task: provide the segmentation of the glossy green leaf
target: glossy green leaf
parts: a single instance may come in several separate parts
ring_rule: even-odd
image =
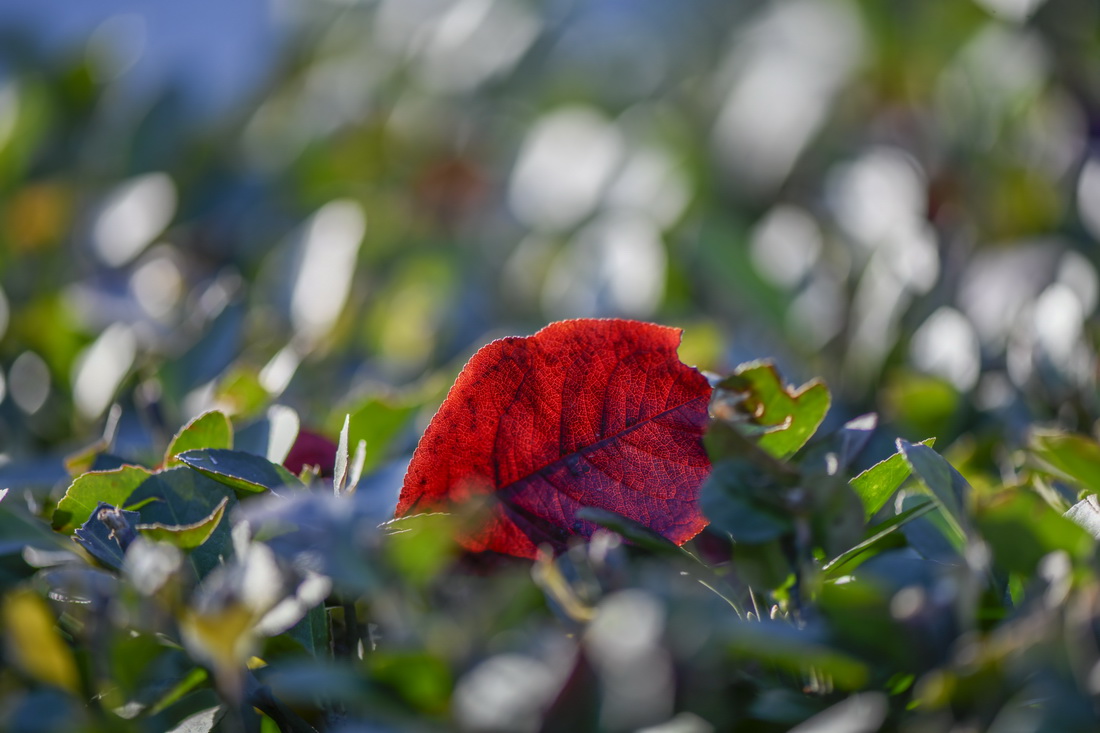
[[[863,502],[866,517],[869,518],[878,512],[911,474],[911,470],[903,455],[899,452],[867,469],[852,479],[849,483]],[[921,442],[920,445],[931,447],[935,441],[933,437]]]
[[[302,486],[300,480],[280,465],[273,463],[262,457],[240,451],[211,449],[189,451],[177,456],[183,464],[200,473],[240,492],[246,493],[256,493],[283,487],[298,488]]]
[[[136,529],[144,536],[155,541],[166,542],[182,549],[190,550],[198,547],[206,542],[217,528],[223,517],[228,501],[228,497],[224,497],[211,514],[195,522],[184,525],[170,525],[157,522],[137,525]]]
[[[892,517],[868,529],[866,538],[857,544],[833,558],[821,568],[825,571],[831,571],[844,570],[848,562],[861,555],[910,522],[937,508],[937,503],[925,500],[921,505],[911,507]]]
[[[775,427],[760,436],[758,444],[764,450],[779,458],[786,458],[797,452],[814,434],[824,419],[832,399],[827,388],[820,380],[813,380],[796,389],[784,384],[775,366],[769,362],[755,362],[743,366],[719,383],[717,389],[741,395],[741,410],[758,425]]]
[[[922,444],[912,444],[899,438],[897,444],[910,468],[930,492],[943,511],[943,515],[962,538],[968,537],[970,533],[970,523],[966,510],[968,505],[970,490],[969,484],[950,464],[930,447]]]
[[[128,465],[114,470],[89,472],[77,477],[69,487],[55,509],[52,519],[52,525],[55,530],[70,533],[85,522],[100,502],[105,502],[113,506],[124,506],[132,493],[153,474],[143,467]]]
[[[177,433],[166,450],[164,458],[164,467],[171,467],[181,465],[177,455],[190,450],[205,449],[231,449],[233,445],[233,431],[229,418],[222,412],[214,410],[202,414],[194,418]]]

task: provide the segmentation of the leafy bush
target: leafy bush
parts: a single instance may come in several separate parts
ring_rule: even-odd
[[[854,467],[877,422],[868,414],[831,431],[819,430],[830,400],[823,383],[787,388],[772,365],[752,362],[715,382],[705,443],[714,467],[699,492],[709,529],[680,548],[647,526],[609,510],[586,509],[585,519],[603,527],[554,554],[547,545],[534,562],[461,552],[462,514],[419,514],[380,524],[378,495],[360,484],[365,451],[349,456],[347,422],[338,447],[314,453],[336,463],[330,480],[308,463],[298,477],[281,466],[298,432],[289,408],[274,408],[256,424],[236,426],[221,412],[207,412],[180,429],[155,467],[121,461],[107,440],[73,459],[73,481],[56,507],[30,507],[13,495],[1,502],[5,665],[0,677],[6,730],[321,730],[394,729],[551,730],[720,729],[815,730],[829,722],[846,730],[949,730],[961,724],[978,729],[1093,730],[1093,685],[1097,667],[1095,535],[1100,529],[1100,505],[1088,491],[1100,469],[1100,445],[1083,436],[1037,432],[1010,483],[975,488],[929,445],[898,440],[896,454],[860,472]]]
[[[0,730],[731,730],[1096,730],[1095,537],[1100,529],[1097,373],[1100,213],[1098,7],[1094,0],[753,0],[530,2],[523,0],[359,0],[252,4],[271,45],[253,60],[263,77],[215,111],[207,104],[234,71],[212,42],[222,15],[189,56],[157,35],[184,13],[157,2],[76,34],[97,3],[47,19],[55,35],[20,24],[20,8],[52,8],[40,0],[0,6]],[[588,463],[556,466],[588,477],[586,501],[562,500],[521,548],[529,560],[472,552],[483,512],[427,501],[437,513],[393,519],[410,454],[476,346],[569,318],[648,320],[684,329],[683,361],[706,371],[712,393],[682,415],[690,426],[663,458],[691,463],[663,493],[699,493],[674,511],[625,503],[595,506]],[[629,480],[660,487],[676,472],[624,461]],[[185,73],[157,85],[139,72],[174,55]],[[470,435],[450,429],[449,449],[461,454]],[[620,397],[647,403],[644,385]],[[478,405],[507,394],[485,387]]]

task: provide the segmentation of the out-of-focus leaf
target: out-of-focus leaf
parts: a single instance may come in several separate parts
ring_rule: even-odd
[[[981,502],[975,512],[975,522],[983,538],[992,549],[994,562],[1006,570],[1020,573],[1029,578],[1043,557],[1054,551],[1065,551],[1072,557],[1083,557],[1094,544],[1085,525],[1079,526],[1054,510],[1040,497],[1031,491],[1019,489],[1005,489]]]
[[[911,470],[903,455],[899,452],[867,469],[852,479],[849,483],[863,502],[866,517],[869,518],[879,511],[902,484],[911,474]],[[931,447],[935,441],[933,437],[921,442],[920,445]]]
[[[841,730],[847,733],[874,733],[879,730],[889,711],[889,702],[884,694],[877,692],[866,692],[853,695],[839,702],[790,729],[790,733],[833,733]]]
[[[454,683],[452,672],[439,657],[425,653],[384,652],[380,650],[370,655],[368,660],[371,679],[400,695],[404,700],[418,709],[437,714],[445,712],[453,689]]]
[[[43,683],[58,687],[74,695],[79,693],[79,674],[71,651],[61,639],[55,627],[55,620],[48,606],[37,594],[29,590],[21,590],[10,594],[2,600],[0,607],[0,628],[6,641],[7,658],[29,676]]]
[[[158,524],[177,527],[195,524],[209,519],[223,500],[228,499],[226,510],[232,510],[236,503],[236,497],[228,487],[185,466],[179,466],[153,475],[132,494],[129,500],[131,504],[152,498],[158,499],[140,506],[141,524]],[[233,554],[227,522],[217,522],[209,538],[187,554],[200,578]]]
[[[262,385],[257,370],[239,365],[230,368],[224,376],[219,379],[215,392],[215,402],[234,417],[248,417],[256,414],[273,398]]]
[[[110,471],[98,471],[86,473],[76,478],[69,487],[55,509],[52,520],[53,529],[63,532],[71,532],[86,521],[100,502],[104,502],[113,506],[124,506],[133,491],[152,475],[150,471],[140,466],[129,465]]]
[[[330,656],[330,632],[328,614],[324,604],[320,604],[310,609],[302,619],[285,634],[301,645],[312,657],[320,659]]]
[[[830,676],[838,689],[856,689],[865,684],[869,674],[868,666],[859,659],[824,644],[812,634],[798,629],[785,623],[764,619],[759,621],[743,621],[734,623],[726,633],[724,643],[731,654],[738,658],[747,658],[775,665],[797,674],[806,674],[812,668]]]
[[[198,547],[206,542],[217,528],[224,514],[228,501],[228,497],[223,497],[221,501],[210,515],[193,523],[185,525],[168,525],[160,523],[139,524],[136,528],[142,535],[155,541],[166,542],[182,549],[190,550]]]
[[[901,424],[909,434],[941,435],[949,426],[950,420],[958,408],[960,396],[955,387],[943,378],[905,371],[890,373],[882,390],[885,412],[896,422]]]
[[[682,557],[691,557],[688,552],[647,527],[633,520],[615,512],[595,507],[582,507],[577,513],[578,518],[595,523],[618,534],[631,543],[657,553]]]
[[[306,659],[262,670],[262,682],[270,687],[276,698],[291,704],[305,704],[330,703],[336,701],[353,702],[364,694],[363,680],[356,670],[344,664]]]
[[[300,423],[297,412],[285,405],[273,405],[266,412],[264,416],[237,431],[234,446],[238,450],[263,456],[273,463],[283,465],[299,433]]]
[[[1100,492],[1100,445],[1089,438],[1081,435],[1042,430],[1035,430],[1032,434],[1029,446],[1031,455],[1043,470],[1063,480],[1070,481],[1082,488],[1092,492]]]
[[[221,720],[225,716],[226,708],[223,704],[192,714],[166,733],[210,733],[215,730]]]
[[[397,397],[371,396],[357,406],[352,405],[348,437],[348,446],[357,445],[361,440],[366,442],[364,469],[368,473],[380,464],[388,455],[394,440],[401,434],[422,404],[422,399],[410,397]],[[339,429],[340,422],[331,421],[328,428],[332,433]],[[336,413],[342,420],[344,412]]]
[[[136,512],[119,509],[105,502],[100,502],[92,512],[90,517],[74,532],[74,539],[95,558],[105,565],[116,570],[121,570],[126,548],[135,535],[135,526],[140,520],[140,515]]]
[[[796,389],[784,385],[774,364],[767,362],[754,362],[740,367],[730,376],[719,382],[716,389],[741,395],[739,410],[758,425],[783,426],[760,436],[758,445],[764,450],[779,458],[789,457],[799,450],[814,434],[828,411],[831,399],[828,389],[820,380],[813,380]]]
[[[357,445],[355,452],[351,459],[348,469],[348,475],[345,492],[350,494],[355,492],[362,477],[366,459],[367,446],[365,440],[360,440]]]
[[[62,536],[50,530],[49,525],[32,514],[19,504],[15,496],[10,496],[4,501],[0,502],[0,591],[10,582],[14,582],[31,574],[35,570],[26,563],[30,552],[40,552],[48,555],[71,550],[71,543]]]
[[[194,418],[177,433],[167,448],[164,458],[164,467],[171,467],[181,465],[181,461],[177,458],[178,454],[191,450],[204,449],[231,449],[233,445],[233,431],[228,417],[220,411],[214,410],[202,414]]]
[[[387,535],[383,547],[388,561],[406,580],[419,586],[425,586],[459,554],[459,547],[455,539],[458,520],[454,515],[438,513],[416,515],[392,520],[384,525]]]
[[[291,565],[305,565],[331,578],[341,593],[354,594],[376,591],[382,583],[377,553],[381,537],[373,507],[369,506],[365,495],[357,493],[349,497],[336,497],[330,493],[295,492],[288,495],[269,495],[257,498],[242,505],[237,521],[247,521],[253,530],[255,538],[270,547],[277,557]],[[447,542],[453,541],[448,533]]]
[[[254,493],[286,487],[291,488],[301,488],[302,484],[292,473],[278,464],[274,464],[265,458],[240,451],[211,449],[213,450],[192,450],[178,455],[179,460],[187,466],[212,479],[243,493]]]
[[[307,472],[323,477],[333,477],[337,458],[338,446],[325,436],[302,428],[298,433],[294,443],[283,462],[283,466],[294,475],[301,476]]]
[[[801,465],[823,466],[826,473],[834,475],[844,472],[870,440],[879,420],[875,413],[869,413],[848,421],[839,429],[822,440],[812,442],[807,447]]]
[[[713,527],[729,534],[736,542],[763,543],[777,538],[791,530],[791,519],[782,511],[780,490],[772,480],[745,460],[731,459],[715,464],[710,476],[704,483],[700,492],[700,506]]]
[[[962,476],[944,459],[929,446],[921,444],[913,444],[898,438],[898,447],[912,470],[931,493],[943,510],[944,516],[963,538],[969,537],[970,523],[966,512],[970,491],[970,487]]]
[[[1064,516],[1083,528],[1096,539],[1100,539],[1100,502],[1096,494],[1090,494],[1069,509]]]

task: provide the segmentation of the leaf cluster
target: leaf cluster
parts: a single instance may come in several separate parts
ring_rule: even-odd
[[[714,466],[700,497],[709,529],[681,548],[634,521],[605,510],[584,509],[580,517],[603,528],[557,555],[547,550],[535,562],[463,553],[454,539],[464,517],[430,513],[382,523],[374,496],[356,491],[364,457],[349,457],[346,422],[331,481],[308,469],[297,477],[280,465],[294,439],[277,430],[254,452],[232,446],[257,430],[210,411],[191,421],[170,441],[159,464],[78,470],[57,506],[35,511],[14,495],[0,495],[3,667],[0,671],[0,721],[10,730],[350,730],[380,727],[408,730],[631,730],[665,723],[686,730],[814,730],[830,721],[846,730],[954,730],[961,724],[975,729],[1094,730],[1093,685],[1098,661],[1096,543],[1100,521],[1100,446],[1085,436],[1037,431],[1010,482],[973,485],[926,442],[897,441],[896,452],[860,471],[877,421],[869,414],[824,430],[831,396],[821,381],[791,389],[771,364],[754,362],[715,382],[706,446]],[[77,467],[103,466],[110,446],[99,445]]]

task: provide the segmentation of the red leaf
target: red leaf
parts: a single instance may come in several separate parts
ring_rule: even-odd
[[[588,537],[598,526],[575,517],[579,507],[592,506],[613,511],[640,522],[677,544],[685,543],[707,524],[697,504],[699,488],[710,468],[702,442],[711,390],[707,381],[696,369],[683,365],[676,356],[680,330],[627,320],[579,319],[551,324],[531,337],[499,339],[482,348],[469,360],[422,438],[410,463],[395,515],[441,510],[474,499],[492,498],[486,522],[479,529],[459,539],[471,551],[491,551],[532,558],[541,542],[561,550],[570,534]]]
[[[301,429],[282,465],[295,475],[299,475],[306,466],[319,466],[322,477],[331,477],[333,473],[338,446],[327,438],[312,431]]]

